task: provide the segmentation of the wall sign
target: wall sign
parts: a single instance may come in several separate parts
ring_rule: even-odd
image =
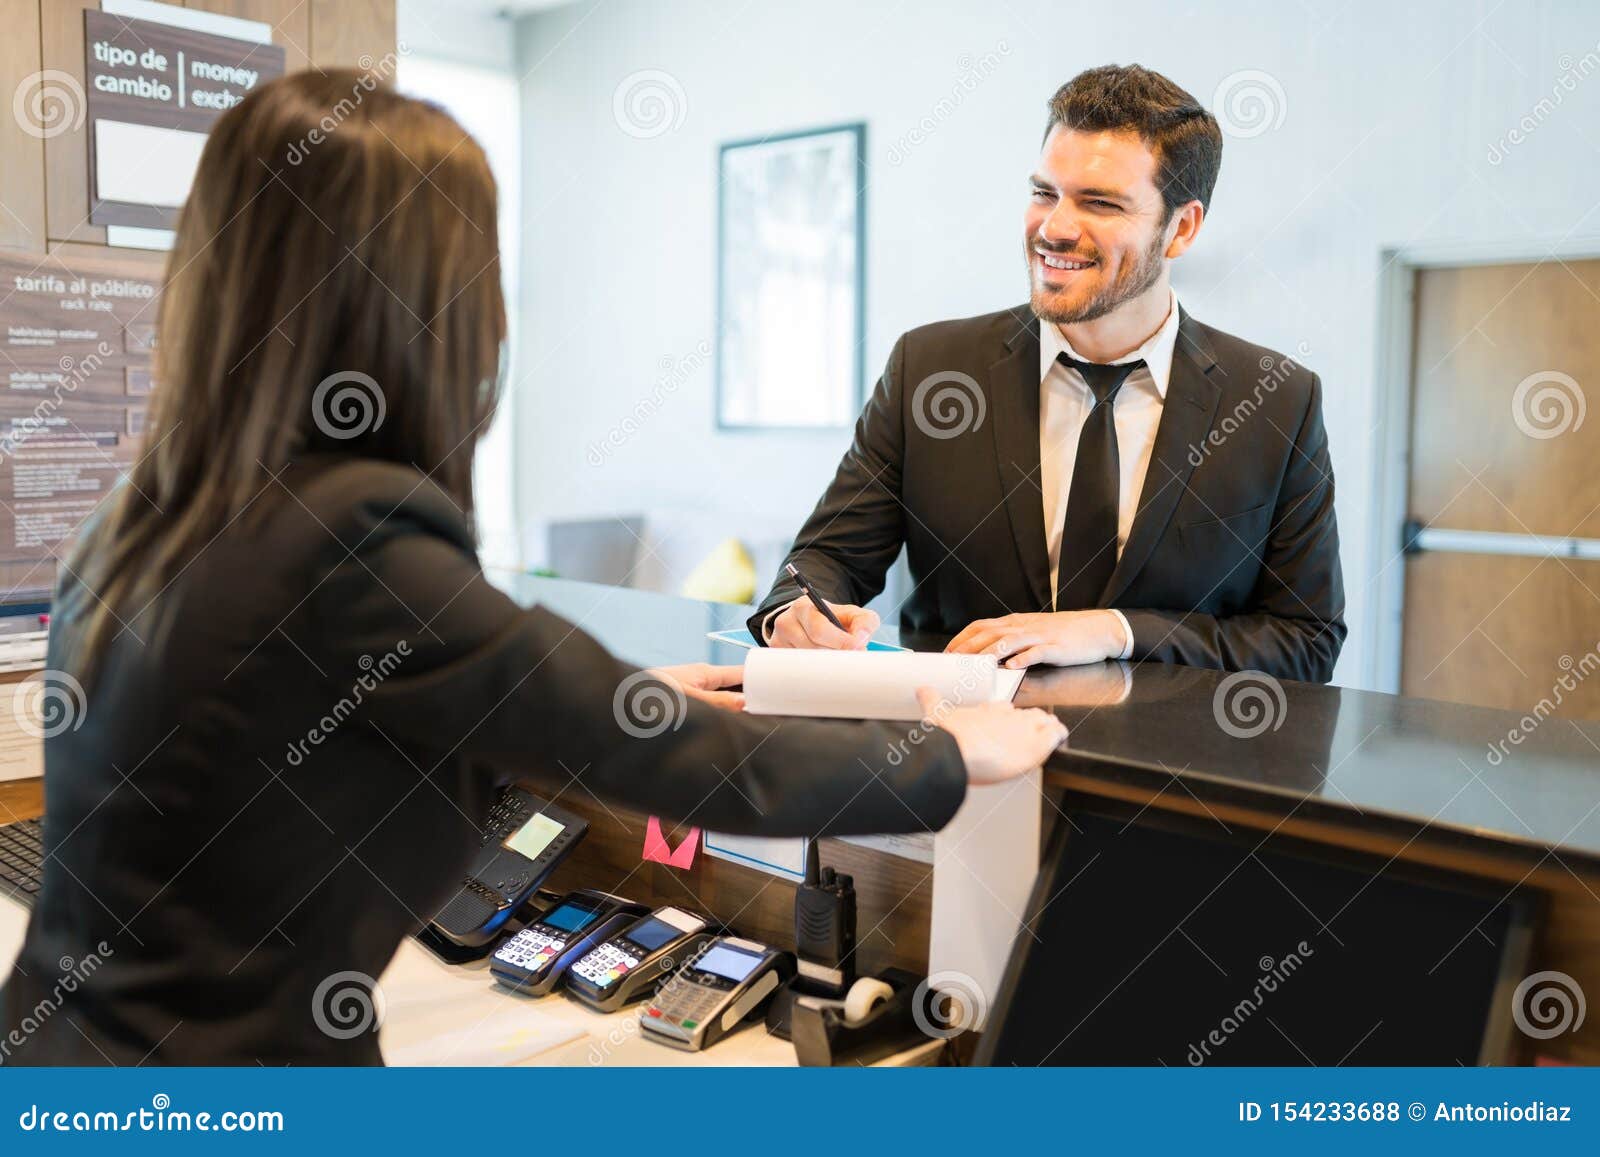
[[[210,124],[259,85],[285,73],[285,50],[280,47],[86,9],[84,13],[86,65],[91,223],[172,229],[190,186]]]
[[[47,600],[56,580],[56,560],[80,526],[136,461],[152,382],[151,365],[161,273],[153,264],[37,255],[0,249],[0,494],[0,602]]]

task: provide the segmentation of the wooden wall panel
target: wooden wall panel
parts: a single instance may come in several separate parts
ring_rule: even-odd
[[[135,264],[165,267],[168,254],[160,251],[99,245],[77,242],[65,242],[51,241],[46,249],[48,253],[68,261],[74,258],[109,259]]]
[[[184,7],[269,23],[273,27],[272,42],[284,48],[286,55],[286,71],[292,72],[309,67],[310,17],[307,0],[186,0]]]
[[[22,120],[10,115],[0,115],[0,245],[40,251],[45,241],[44,139],[25,130]],[[0,26],[6,33],[0,41],[0,95],[10,97],[42,69],[38,0],[0,0]],[[80,106],[57,105],[61,116],[75,116]]]
[[[311,29],[309,49],[313,66],[324,69],[336,67],[368,68],[397,49],[397,30],[394,0],[309,0]]]
[[[33,778],[0,783],[0,824],[36,818],[43,814],[43,779]],[[28,677],[31,672],[0,672],[0,694],[9,702],[15,684]]]
[[[1600,472],[1593,467],[1600,450],[1600,421],[1577,407],[1593,408],[1600,365],[1600,326],[1594,325],[1600,294],[1600,260],[1551,261],[1538,264],[1485,265],[1424,270],[1417,275],[1409,516],[1445,528],[1559,536],[1600,537]],[[1575,391],[1559,381],[1540,377],[1560,373],[1578,382]],[[1529,382],[1519,403],[1517,389]]]
[[[1591,894],[1565,892],[1549,895],[1546,921],[1536,941],[1533,969],[1557,971],[1571,978],[1587,996],[1588,1015],[1570,1031],[1545,1040],[1523,1037],[1520,1042],[1523,1050],[1522,1063],[1532,1064],[1543,1058],[1565,1064],[1592,1066],[1600,1065],[1600,1023],[1594,1015],[1596,985],[1600,980],[1600,902]],[[1554,988],[1569,989],[1568,985],[1559,982]]]
[[[1406,558],[1401,689],[1405,695],[1577,719],[1600,719],[1600,679],[1594,669],[1594,652],[1600,649],[1600,562],[1562,558],[1424,552]]]
[[[40,817],[43,813],[42,779],[25,779],[0,783],[0,825]]]
[[[88,167],[88,122],[81,126],[48,139],[45,143],[46,222],[48,239],[105,244],[105,228],[89,224]],[[98,5],[97,0],[42,0],[41,17],[42,62],[46,69],[58,70],[73,78],[81,89],[85,82],[83,8]]]

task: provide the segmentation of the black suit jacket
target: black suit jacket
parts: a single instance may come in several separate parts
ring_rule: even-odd
[[[756,718],[685,702],[658,726],[643,702],[624,727],[613,711],[619,686],[636,673],[574,625],[540,608],[521,609],[483,578],[464,517],[445,494],[412,468],[372,461],[326,458],[296,462],[184,569],[146,614],[120,610],[130,629],[115,637],[72,725],[46,739],[46,873],[17,967],[0,995],[0,1057],[7,1063],[360,1063],[380,1060],[374,1033],[344,1037],[329,1004],[355,974],[378,978],[402,937],[429,919],[458,887],[497,789],[518,778],[549,797],[588,794],[719,830],[774,835],[915,831],[944,826],[965,795],[965,770],[946,732],[906,750],[903,725]],[[78,634],[89,595],[68,576],[57,596],[49,666],[74,674],[62,648]],[[61,987],[62,959],[84,960],[99,958],[87,980]]]
[[[1333,483],[1317,375],[1283,356],[1211,328],[1182,313],[1165,404],[1130,536],[1099,605],[1123,610],[1133,632],[1133,658],[1236,670],[1255,669],[1296,680],[1328,681],[1345,635]],[[915,587],[900,609],[903,628],[950,635],[977,619],[1052,609],[1040,473],[1040,388],[1038,320],[1027,305],[998,313],[921,327],[898,340],[834,479],[799,534],[789,559],[832,600],[863,605],[883,589],[884,576],[904,545]],[[780,568],[780,578],[749,623],[758,639],[766,614],[799,594]],[[1071,541],[1062,544],[1063,566],[1071,564]]]

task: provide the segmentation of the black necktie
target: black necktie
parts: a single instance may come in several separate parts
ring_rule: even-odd
[[[1096,400],[1080,432],[1060,544],[1055,610],[1060,611],[1095,608],[1116,567],[1117,551],[1120,469],[1113,406],[1115,396],[1127,377],[1145,363],[1138,361],[1112,365],[1080,362],[1061,352],[1057,360],[1082,374]]]

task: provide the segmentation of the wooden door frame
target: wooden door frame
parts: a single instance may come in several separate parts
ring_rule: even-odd
[[[1369,511],[1373,518],[1368,530],[1369,570],[1373,575],[1371,609],[1364,632],[1366,645],[1360,685],[1373,690],[1399,694],[1403,645],[1404,567],[1401,556],[1401,527],[1408,516],[1416,273],[1425,269],[1600,259],[1600,234],[1570,235],[1501,242],[1408,243],[1382,248],[1378,288],[1377,360],[1375,408],[1382,423],[1377,480]]]

